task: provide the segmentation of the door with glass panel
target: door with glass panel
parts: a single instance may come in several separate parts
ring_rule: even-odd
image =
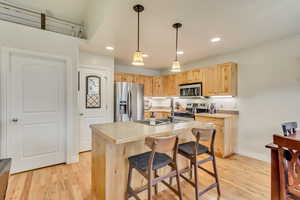
[[[90,69],[81,68],[78,72],[78,95],[80,123],[80,136],[79,140],[80,148],[80,152],[88,151],[91,150],[92,139],[90,126],[91,124],[106,123],[112,121],[110,116],[109,109],[109,101],[108,97],[109,87],[109,74],[105,71]]]

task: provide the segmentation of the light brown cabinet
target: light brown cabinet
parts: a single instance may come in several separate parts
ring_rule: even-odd
[[[172,74],[170,75],[164,76],[163,79],[164,95],[165,96],[177,96],[179,95],[179,91],[178,84],[176,84],[176,74]]]
[[[144,117],[145,119],[149,119],[151,117],[151,113],[153,113],[156,119],[158,119],[167,118],[171,116],[171,113],[170,112],[162,111],[153,111],[155,112],[151,111],[145,111],[144,113]]]
[[[150,97],[153,96],[153,78],[150,76],[144,76],[144,96]]]
[[[153,87],[152,96],[157,97],[165,96],[164,95],[164,86],[163,88],[164,77],[160,76],[154,76],[152,81],[153,83]]]
[[[115,82],[128,82],[144,84],[144,96],[152,96],[152,76],[148,76],[133,74],[126,73],[120,72],[116,72],[114,76],[115,78]]]
[[[237,65],[234,63],[225,63],[216,66],[204,68],[202,69],[204,74],[203,84],[204,88],[204,96],[221,96],[225,95],[236,96],[237,94]]]
[[[150,76],[138,75],[126,73],[115,73],[115,82],[134,82],[144,84],[144,95],[149,97],[154,96],[154,97],[167,96],[179,96],[179,85],[189,83],[202,82],[203,92],[203,96],[224,96],[222,95],[237,96],[237,64],[230,62],[227,63],[221,64],[214,66],[191,70],[190,71],[177,73],[164,76]]]
[[[214,117],[214,115],[210,115],[204,116],[197,115],[195,116],[196,120],[207,123],[212,123],[214,124],[216,129],[215,148],[215,152],[217,156],[222,157],[222,158],[227,157],[235,153],[236,149],[236,145],[237,121],[237,116],[235,115],[228,116],[221,118],[223,117]],[[207,142],[203,142],[203,144],[207,145],[209,143]]]

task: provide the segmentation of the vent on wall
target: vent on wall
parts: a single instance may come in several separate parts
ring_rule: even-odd
[[[0,20],[11,22],[28,26],[46,30],[63,34],[75,37],[82,38],[84,37],[84,28],[82,24],[78,24],[62,19],[47,15],[47,14],[39,12],[29,9],[19,7],[15,5],[4,2],[0,2]]]

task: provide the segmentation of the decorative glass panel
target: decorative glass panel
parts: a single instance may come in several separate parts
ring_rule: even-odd
[[[101,108],[101,78],[97,76],[87,76],[86,79],[86,108]]]

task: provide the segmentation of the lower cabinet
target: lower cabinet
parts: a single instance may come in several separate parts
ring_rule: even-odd
[[[196,115],[195,119],[206,123],[212,123],[214,124],[216,128],[215,149],[215,154],[219,157],[225,158],[235,153],[236,149],[237,139],[237,115],[227,115],[222,118],[220,115],[217,117],[214,117],[214,115],[204,115],[199,114],[201,115]],[[204,144],[209,146],[209,142],[201,142]],[[219,115],[217,114],[215,115],[215,116]]]
[[[155,112],[149,111],[145,111],[144,113],[144,117],[145,119],[149,119],[151,117],[151,113],[154,113],[155,118],[158,119],[167,118],[171,116],[170,112],[162,111],[153,111]]]

